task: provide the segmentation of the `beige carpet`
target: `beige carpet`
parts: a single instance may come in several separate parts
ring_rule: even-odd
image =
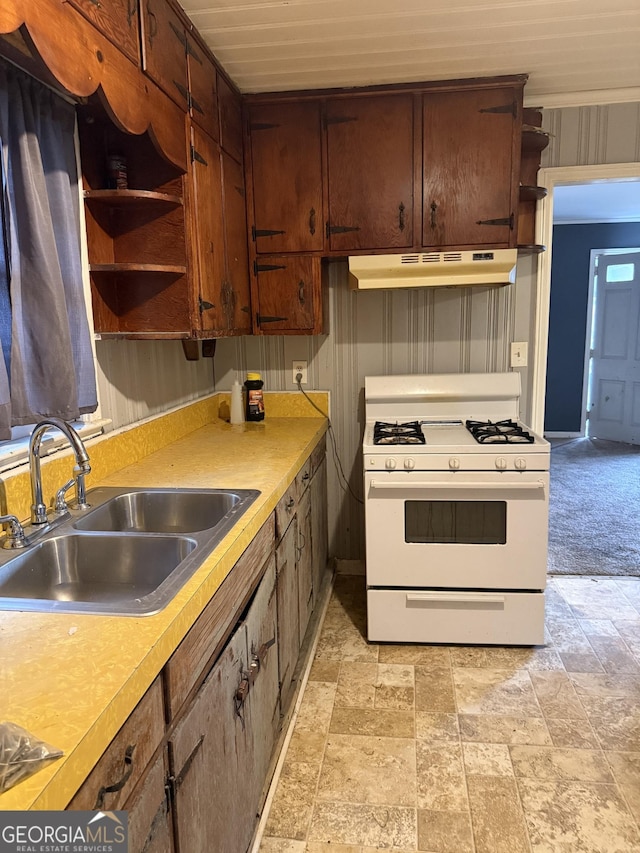
[[[567,441],[552,440],[551,463],[549,549],[549,574],[616,575],[640,575],[640,447],[595,439],[580,438]]]

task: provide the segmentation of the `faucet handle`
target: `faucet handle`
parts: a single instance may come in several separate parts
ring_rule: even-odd
[[[17,549],[26,547],[26,540],[23,526],[17,517],[11,514],[0,516],[0,524],[7,524],[9,529],[2,542],[2,549]]]
[[[76,479],[72,478],[59,489],[58,490],[55,495],[54,506],[54,513],[62,513],[68,511],[68,506],[65,497],[66,493],[76,484]]]

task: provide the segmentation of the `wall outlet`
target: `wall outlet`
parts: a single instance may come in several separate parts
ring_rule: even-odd
[[[526,367],[528,362],[528,342],[511,342],[511,367]]]
[[[302,374],[301,384],[304,385],[308,383],[307,367],[307,361],[298,360],[292,362],[292,378],[293,384],[297,386],[296,378],[299,373]]]

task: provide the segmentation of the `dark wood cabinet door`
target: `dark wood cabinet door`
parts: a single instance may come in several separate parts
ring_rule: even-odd
[[[294,671],[300,649],[298,595],[296,564],[297,522],[294,518],[287,529],[276,550],[277,590],[278,646],[280,693],[281,708],[286,709],[292,687]]]
[[[192,39],[187,36],[186,44],[189,86],[189,102],[192,121],[197,124],[218,143],[220,139],[220,135],[218,111],[217,78],[215,66],[209,57]]]
[[[222,207],[222,176],[219,146],[196,126],[192,126],[193,155],[190,167],[193,257],[195,270],[193,278],[197,284],[195,295],[194,324],[200,333],[220,331],[228,327],[221,304],[223,283],[225,276],[225,254],[224,225]]]
[[[302,256],[284,255],[275,257],[269,256],[258,256],[254,264],[254,273],[252,283],[252,306],[255,324],[254,331],[261,334],[313,333],[321,323],[321,259],[313,256]]]
[[[82,13],[96,28],[137,65],[140,65],[139,37],[138,0],[80,0],[68,0],[68,2]]]
[[[231,86],[222,75],[217,74],[217,91],[219,106],[220,130],[220,141],[222,149],[229,154],[241,164],[243,160],[242,106],[240,94],[235,90]]]
[[[141,0],[143,38],[142,42],[143,52],[143,69],[176,104],[188,112],[188,88],[186,35],[181,21],[165,0]]]
[[[426,94],[423,101],[424,125],[423,246],[436,248],[481,246],[506,247],[516,245],[514,214],[516,210],[517,172],[519,161],[516,129],[520,111],[521,93],[511,88],[492,89]]]
[[[213,850],[228,853],[245,853],[251,838],[255,816],[251,810],[252,787],[249,782],[253,772],[251,757],[251,733],[252,723],[246,683],[248,669],[246,654],[246,629],[243,623],[235,632],[191,705],[172,735],[169,744],[175,793],[174,798],[175,822],[178,850],[190,853],[209,853]]]
[[[328,234],[330,251],[406,248],[413,245],[414,146],[413,96],[408,94],[328,100],[326,106],[329,202]]]
[[[297,103],[275,104],[252,104],[249,108],[249,126],[252,168],[253,206],[256,252],[261,253],[314,251],[323,249],[322,174],[320,103],[312,101]]]
[[[224,292],[223,308],[228,319],[228,328],[238,334],[250,334],[252,327],[250,300],[250,283],[243,167],[230,155],[223,150],[222,160],[224,207],[224,223],[226,238],[226,274]]]

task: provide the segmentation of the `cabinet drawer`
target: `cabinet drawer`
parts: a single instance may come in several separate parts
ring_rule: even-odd
[[[296,480],[294,480],[277,504],[275,512],[276,518],[276,540],[279,541],[283,536],[296,513],[298,488]]]
[[[164,715],[161,677],[158,676],[108,747],[82,786],[66,808],[76,810],[116,810],[122,807],[149,763],[164,734]]]
[[[263,573],[265,563],[275,548],[274,518],[272,514],[242,555],[164,668],[169,719],[173,719],[194,687],[203,680],[208,671],[210,663],[228,637]]]
[[[314,475],[321,464],[326,454],[326,435],[322,438],[313,451],[310,458],[311,468],[311,475]]]
[[[310,456],[305,462],[296,476],[297,496],[299,500],[309,486],[312,474],[312,457]]]
[[[544,593],[480,592],[457,590],[369,589],[367,593],[368,639],[375,642],[444,643],[519,645],[543,644],[544,640]]]

